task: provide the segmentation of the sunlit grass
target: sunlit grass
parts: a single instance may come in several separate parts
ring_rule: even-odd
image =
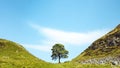
[[[70,61],[69,62],[57,64],[57,63],[55,64],[46,62],[42,60],[37,58],[28,52],[20,45],[10,41],[2,39],[0,39],[0,68],[120,68],[120,66],[115,66],[108,64],[101,65],[89,64],[82,64]]]

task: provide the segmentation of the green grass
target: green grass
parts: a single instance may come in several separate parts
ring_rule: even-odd
[[[83,64],[71,63],[70,61],[70,63],[56,64],[49,64],[51,63],[47,64],[39,64],[41,63],[36,64],[24,65],[18,64],[20,65],[14,64],[14,65],[10,63],[4,64],[0,64],[0,68],[120,68],[120,66],[116,66],[106,65],[102,65],[88,64]]]
[[[69,63],[56,64],[52,65],[52,67],[50,68],[120,68],[120,66],[113,66],[109,64],[100,64],[102,65],[94,64],[81,64],[73,62],[67,62]]]
[[[20,45],[11,41],[6,40],[2,39],[0,39],[0,68],[11,68],[15,67],[16,68],[21,67],[19,68],[29,67],[27,68],[32,67],[38,66],[39,67],[46,66],[46,63],[48,65],[50,64],[42,60],[37,58],[31,54]]]
[[[102,65],[86,64],[81,64],[74,62],[70,61],[72,62],[69,62],[58,64],[49,63],[37,58],[31,54],[25,49],[20,45],[11,41],[2,39],[0,39],[0,68],[113,68],[114,67],[110,65],[109,64],[107,65]],[[115,67],[120,68],[120,67],[116,66],[114,66]]]

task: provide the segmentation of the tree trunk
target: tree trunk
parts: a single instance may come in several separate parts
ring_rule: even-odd
[[[58,57],[59,63],[61,63],[60,60],[60,56]]]

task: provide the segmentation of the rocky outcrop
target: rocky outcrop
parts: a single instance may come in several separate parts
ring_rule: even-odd
[[[91,59],[83,61],[82,61],[79,63],[86,64],[107,64],[120,65],[120,57],[114,57],[108,56],[110,57],[106,57],[97,59]]]
[[[116,34],[111,37],[107,36],[109,37],[106,37],[106,39],[100,39],[93,43],[92,44],[89,48],[89,49],[94,50],[100,48],[106,48],[112,46],[120,46],[120,34]],[[98,47],[98,45],[99,45],[99,46]]]
[[[81,55],[80,55],[76,58],[73,60],[78,62],[80,63],[87,64],[85,63],[96,64],[103,64],[110,63],[114,65],[120,65],[120,23],[116,28],[111,31],[97,40],[92,43],[88,48],[81,53]]]

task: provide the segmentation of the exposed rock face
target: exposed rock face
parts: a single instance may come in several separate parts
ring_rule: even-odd
[[[120,65],[120,57],[109,57],[111,56],[107,57],[96,59],[90,59],[85,61],[81,61],[80,63],[85,64],[107,64]]]
[[[82,53],[81,52],[80,59],[78,55],[77,60],[74,60],[80,63],[85,63],[83,64],[87,63],[96,64],[101,64],[110,63],[114,65],[120,65],[120,23],[116,28],[111,31],[104,36],[100,38],[94,42]]]
[[[108,47],[113,46],[120,46],[120,31],[119,31],[114,34],[109,35],[109,34],[104,37],[106,38],[101,38],[96,41],[93,43],[92,44],[92,45],[88,48],[94,50],[100,48]]]

